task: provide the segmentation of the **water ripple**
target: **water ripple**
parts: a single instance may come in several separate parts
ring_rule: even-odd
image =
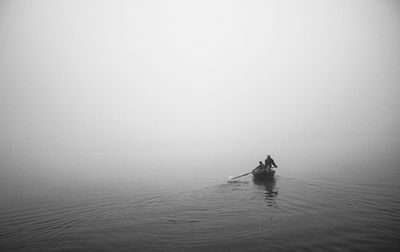
[[[223,250],[238,251],[251,249],[257,251],[263,251],[267,243],[269,249],[276,251],[307,250],[318,251],[327,248],[331,251],[356,250],[367,251],[371,248],[391,250],[395,246],[399,232],[400,216],[400,205],[394,189],[382,189],[367,183],[341,184],[318,180],[295,179],[276,176],[276,181],[258,183],[246,180],[229,183],[219,183],[182,190],[178,189],[152,188],[138,190],[128,185],[114,185],[102,188],[98,191],[94,188],[82,189],[78,197],[56,197],[40,204],[27,205],[17,208],[3,207],[0,213],[0,235],[4,249],[14,251],[87,250],[110,251],[117,247],[119,251],[141,250],[152,251],[163,249],[168,250]]]

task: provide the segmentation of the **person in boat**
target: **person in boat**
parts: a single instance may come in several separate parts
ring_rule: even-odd
[[[263,171],[265,171],[265,165],[261,162],[263,161],[259,161],[259,166],[258,166],[252,171],[258,173],[259,173]]]
[[[277,168],[277,166],[274,161],[269,154],[268,156],[267,154],[267,159],[265,159],[265,168],[267,172],[270,172],[272,167]]]

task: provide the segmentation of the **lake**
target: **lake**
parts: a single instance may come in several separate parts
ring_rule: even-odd
[[[228,183],[227,176],[239,174],[221,172],[192,178],[151,178],[128,182],[124,180],[107,183],[84,183],[59,186],[32,185],[32,190],[27,186],[24,192],[13,193],[11,189],[1,194],[2,199],[0,221],[0,247],[2,251],[275,251],[395,251],[399,250],[400,218],[400,187],[398,166],[389,164],[374,168],[334,168],[317,172],[301,173],[301,168],[291,170],[281,166],[276,170],[275,181],[255,183],[249,175]]]

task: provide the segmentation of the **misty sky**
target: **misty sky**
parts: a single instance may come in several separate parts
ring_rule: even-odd
[[[3,179],[27,172],[30,176],[52,172],[81,174],[126,169],[139,173],[146,169],[173,173],[184,167],[234,167],[239,172],[271,153],[284,165],[318,156],[328,159],[377,154],[386,158],[398,156],[400,148],[400,2],[385,0],[293,1],[103,1],[22,1],[0,0],[0,158]]]

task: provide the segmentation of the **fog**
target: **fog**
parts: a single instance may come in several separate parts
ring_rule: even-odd
[[[78,183],[94,183],[98,181],[147,180],[154,178],[202,177],[211,174],[238,175],[253,168],[270,153],[282,170],[315,168],[330,164],[370,163],[377,164],[386,160],[399,161],[400,137],[400,5],[398,1],[132,1],[2,1],[0,5],[0,160],[2,185]]]

